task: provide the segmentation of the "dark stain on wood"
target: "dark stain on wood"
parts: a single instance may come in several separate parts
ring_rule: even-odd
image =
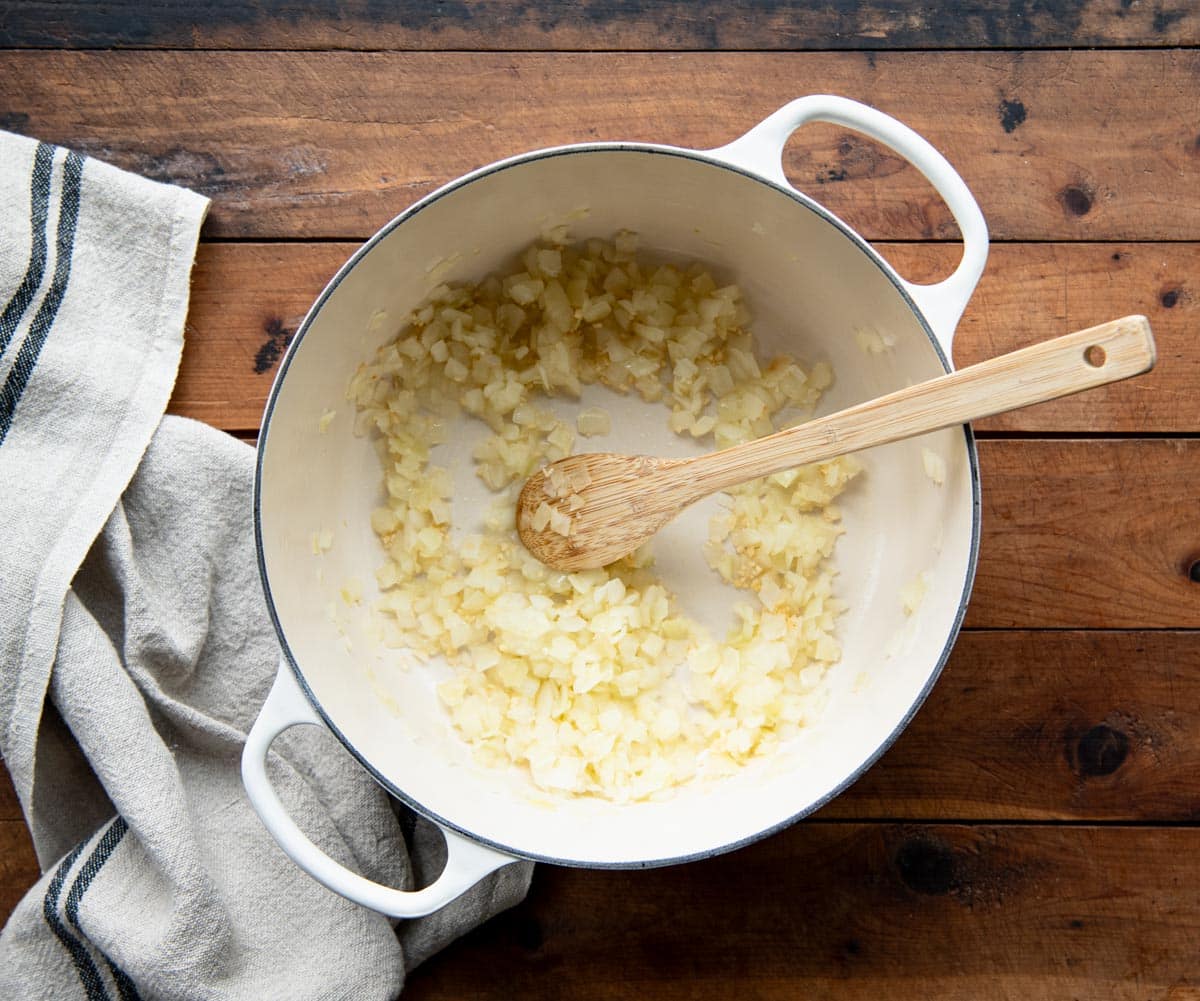
[[[538,950],[543,946],[544,936],[540,922],[534,917],[523,913],[516,919],[514,927],[514,938],[519,947],[526,951],[533,952]]]
[[[72,5],[69,18],[55,0],[28,0],[10,7],[0,25],[0,47],[327,48],[471,48],[796,49],[977,48],[1014,47],[1191,44],[1197,33],[1186,11],[1157,9],[1152,18],[1131,9],[1132,0],[1113,5],[1110,0],[967,0],[953,4],[931,4],[924,0],[900,0],[884,5],[838,0],[815,5],[801,0],[663,0],[590,0],[531,3],[523,0],[272,0],[252,5],[223,0],[201,6],[176,2],[148,5],[127,0]]]
[[[472,4],[456,0],[439,0],[398,4],[367,1],[371,18],[384,22],[393,19],[407,29],[437,31],[451,25],[471,25],[475,19]]]
[[[827,167],[818,171],[815,177],[816,183],[821,184],[840,182],[847,180],[847,171],[843,168],[831,168]]]
[[[266,337],[256,353],[254,361],[254,372],[260,376],[273,369],[286,349],[290,344],[295,332],[285,326],[279,317],[272,316],[267,319],[263,326]]]
[[[1177,288],[1170,288],[1162,291],[1159,298],[1162,306],[1167,309],[1173,309],[1177,304],[1181,294],[1181,289]]]
[[[13,111],[0,111],[0,129],[13,132],[22,132],[28,124],[29,120],[29,116],[25,113]]]
[[[160,156],[150,160],[138,172],[153,179],[170,182],[183,180],[207,193],[216,194],[233,187],[234,183],[217,157],[207,151],[197,152],[181,148],[173,148]]]
[[[1084,922],[1079,919],[1072,919],[1069,923],[1069,927],[1073,930],[1082,930],[1085,926]]]
[[[1058,197],[1061,205],[1068,214],[1079,217],[1086,216],[1093,206],[1095,193],[1091,186],[1083,182],[1066,186],[1060,192]]]
[[[1011,133],[1027,119],[1027,111],[1023,103],[1017,99],[1002,99],[998,107],[1000,123],[1006,133]]]
[[[1019,892],[1023,883],[1041,868],[1037,860],[1016,858],[1004,849],[1003,841],[990,832],[949,827],[942,837],[925,830],[910,827],[901,829],[902,839],[892,856],[895,870],[902,884],[911,892],[925,896],[950,897],[969,909],[1000,904],[1006,897]]]
[[[1191,562],[1187,570],[1187,575],[1190,581],[1197,583],[1200,583],[1200,557]]]
[[[158,152],[135,146],[117,146],[82,138],[71,142],[72,146],[80,151],[156,181],[182,185],[209,196],[216,196],[230,191],[266,183],[267,177],[247,177],[243,171],[229,171],[217,156],[208,151],[196,151],[177,146]]]
[[[1083,779],[1112,775],[1126,761],[1130,747],[1130,741],[1125,732],[1103,723],[1091,727],[1081,734],[1069,733],[1067,739],[1066,753],[1069,762],[1076,773]]]
[[[1153,18],[1152,26],[1155,33],[1161,34],[1166,32],[1175,24],[1182,20],[1186,15],[1187,11],[1173,10],[1168,11],[1160,8],[1155,11]]]
[[[903,842],[896,853],[894,860],[896,869],[903,883],[914,892],[926,895],[944,895],[954,890],[960,885],[956,858],[952,849],[943,841],[924,835],[916,835]]]
[[[1122,259],[1122,254],[1119,252],[1114,252],[1111,256],[1111,260],[1114,262],[1120,262]]]
[[[886,148],[866,139],[847,134],[839,138],[834,149],[837,158],[835,162],[820,163],[814,177],[816,183],[822,184],[889,176],[904,168],[906,161]]]
[[[15,46],[101,48],[172,46],[194,46],[197,36],[217,28],[226,32],[244,29],[246,35],[258,34],[257,27],[266,17],[280,23],[274,27],[295,28],[302,18],[326,19],[334,23],[339,19],[337,5],[329,2],[285,3],[262,5],[222,2],[207,5],[203,18],[190,4],[162,3],[151,8],[137,3],[111,2],[84,5],[66,19],[56,3],[31,3],[28,23],[15,18],[0,24],[0,47]],[[413,8],[422,8],[423,4],[413,3]]]

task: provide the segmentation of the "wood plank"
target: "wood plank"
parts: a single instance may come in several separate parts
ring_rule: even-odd
[[[951,818],[980,821],[1039,820],[1174,822],[1200,822],[1200,792],[1191,780],[1200,768],[1200,644],[1195,633],[1158,631],[995,631],[964,631],[942,677],[916,719],[874,768],[817,816],[827,819],[933,820]],[[0,767],[0,821],[22,819],[5,771]]]
[[[1006,0],[969,0],[951,5],[933,5],[917,0],[896,0],[884,5],[845,0],[813,5],[796,0],[621,2],[614,0],[545,0],[535,4],[498,0],[430,4],[427,0],[403,0],[385,5],[362,0],[312,0],[248,4],[225,1],[196,6],[189,0],[169,0],[150,5],[132,0],[67,5],[49,0],[28,0],[9,9],[0,25],[0,47],[103,48],[137,47],[270,49],[847,49],[1193,45],[1200,41],[1200,17],[1187,7],[1167,9],[1140,2],[1115,4],[1094,0],[1056,4],[1013,4]]]
[[[1200,244],[1000,244],[993,247],[985,275],[962,321],[955,353],[960,366],[1135,311],[1150,316],[1159,349],[1158,367],[1147,377],[980,422],[980,430],[1010,432],[1186,434],[1200,431],[1200,341],[1193,335],[1200,311]],[[321,288],[358,246],[352,243],[290,244],[202,244],[194,273],[187,332],[188,344],[170,410],[231,430],[257,429],[280,354]],[[916,281],[934,281],[950,272],[959,252],[957,245],[919,244],[880,244],[880,251],[904,274]]]
[[[841,824],[809,822],[728,856],[678,867],[640,872],[607,872],[538,867],[530,897],[430,960],[410,977],[405,993],[414,998],[558,998],[567,982],[574,998],[608,999],[636,996],[697,1001],[738,993],[762,999],[836,996],[840,998],[990,998],[1055,999],[1074,995],[1183,1001],[1200,989],[1191,949],[1200,931],[1200,910],[1191,891],[1198,877],[1191,829]],[[39,875],[23,826],[0,821],[0,922]]]
[[[527,149],[594,139],[649,140],[705,149],[728,141],[801,92],[836,92],[874,104],[908,122],[948,156],[979,198],[995,239],[1195,239],[1200,236],[1200,201],[1194,197],[1200,165],[1200,50],[1144,51],[592,54],[497,53],[0,52],[0,125],[77,148],[137,172],[197,189],[216,198],[207,233],[235,237],[364,237],[417,198],[472,168]],[[946,209],[913,167],[842,128],[810,125],[788,144],[784,163],[794,181],[871,239],[948,238],[956,232]]]
[[[539,867],[528,900],[458,942],[411,975],[404,994],[415,1001],[569,997],[602,1001],[635,997],[685,1001],[746,997],[766,1001],[801,998],[876,999],[1022,999],[1103,998],[1182,1001],[1200,992],[1194,945],[1200,938],[1200,911],[1193,888],[1200,877],[1193,830],[804,824],[731,855],[675,868],[637,872],[602,872]]]
[[[1007,820],[1038,819],[1200,821],[1200,790],[1191,789],[1189,779],[1200,769],[1200,644],[1193,633],[1159,631],[1113,632],[967,631],[962,634],[941,681],[912,725],[875,768],[821,814],[826,817]],[[6,771],[0,767],[0,820],[20,820],[22,815]]]
[[[820,819],[857,818],[928,820],[949,817],[987,821],[1019,819],[1168,821],[1193,823],[1200,819],[1200,795],[1192,779],[1200,765],[1200,645],[1195,634],[1158,632],[967,632],[961,637],[940,682],[912,724],[875,767],[818,815]],[[11,795],[0,821],[0,902],[12,904],[37,875],[36,865],[15,801]],[[0,787],[12,789],[0,767]]]
[[[0,819],[0,928],[4,924],[24,893],[36,882],[40,875],[31,839],[23,820]],[[6,777],[6,769],[0,768]]]
[[[959,368],[1041,341],[1135,312],[1150,318],[1158,350],[1157,368],[1144,377],[977,422],[983,432],[1066,433],[1188,434],[1200,431],[1200,343],[1194,333],[1200,312],[1192,289],[1200,292],[1200,244],[999,244],[992,246],[986,271],[959,325],[953,360]],[[959,257],[957,245],[894,244],[880,246],[881,252],[907,278],[924,283],[948,276]]]
[[[1142,632],[967,632],[961,637],[941,680],[912,724],[874,768],[817,815],[817,819],[935,820],[948,817],[985,821],[1024,819],[1197,822],[1200,818],[1200,793],[1192,780],[1200,765],[1200,646],[1194,633]],[[0,766],[0,843],[0,921],[25,887],[37,879],[37,866],[5,770]]]
[[[1200,788],[1193,778],[1200,770],[1200,635],[1174,632],[966,631],[961,635],[942,676],[927,701],[893,747],[856,784],[816,815],[820,818],[1030,820],[1200,822]]]
[[[974,628],[1197,628],[1200,624],[1200,522],[1196,517],[1195,485],[1200,477],[1200,439],[1159,440],[982,441],[979,445],[984,504],[980,563],[966,623]]]
[[[168,411],[197,419],[228,430],[257,430],[280,359],[307,311],[331,277],[358,247],[355,243],[277,244],[200,244],[193,273],[182,363]]]

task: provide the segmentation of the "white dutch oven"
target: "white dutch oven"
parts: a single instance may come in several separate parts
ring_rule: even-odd
[[[840,623],[844,659],[827,674],[827,704],[800,738],[731,778],[683,787],[665,801],[616,805],[591,799],[551,799],[518,774],[478,768],[449,725],[433,691],[438,669],[406,667],[404,652],[380,650],[367,626],[370,591],[356,610],[335,597],[347,578],[369,583],[382,557],[368,515],[382,499],[381,469],[369,438],[356,436],[345,392],[349,379],[438,281],[474,280],[499,267],[550,224],[574,216],[573,239],[634,229],[648,250],[706,262],[744,288],[763,351],[831,362],[836,383],[821,402],[825,412],[949,371],[954,328],[983,270],[988,244],[983,216],[960,177],[926,141],[889,116],[844,98],[811,96],[792,102],[732,144],[708,152],[636,143],[593,143],[536,151],[485,167],[424,198],[384,227],[345,264],[311,309],[281,365],[262,421],[256,489],[256,531],[264,589],[284,652],[277,679],[244,748],[243,773],[247,793],[267,828],[294,861],[331,890],[393,917],[430,913],[515,857],[589,867],[645,867],[680,862],[730,850],[778,830],[818,808],[860,776],[903,729],[931,688],[957,634],[973,580],[979,531],[979,482],[972,434],[966,426],[864,452],[865,473],[841,500],[847,530],[836,552],[839,593],[851,606]],[[445,872],[427,889],[405,892],[372,883],[335,863],[301,833],[266,780],[265,759],[274,737],[298,724],[327,725],[385,789],[443,827],[449,848]],[[964,237],[964,257],[952,277],[932,286],[910,284],[845,224],[789,185],[781,167],[782,148],[793,130],[817,120],[864,132],[907,158],[927,177],[949,206]],[[703,508],[670,526],[658,543],[658,566],[693,614],[715,624],[729,614],[729,595],[702,563]],[[661,410],[631,405],[615,414],[613,435],[595,448],[682,455],[691,447],[669,434]],[[471,473],[466,430],[438,461],[464,473],[456,478],[455,523],[469,523],[484,499]],[[905,616],[898,592],[924,572],[929,588],[915,615]],[[882,333],[895,344],[880,355],[863,352],[854,335],[862,327]],[[921,448],[936,450],[948,465],[943,486],[924,474]],[[319,558],[312,553],[313,532],[331,530],[335,544]],[[338,414],[322,435],[317,422],[329,409]]]

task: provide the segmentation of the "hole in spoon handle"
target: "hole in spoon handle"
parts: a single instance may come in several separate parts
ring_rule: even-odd
[[[1082,355],[1087,365],[1094,369],[1108,368],[1105,375],[1113,380],[1143,373],[1153,368],[1156,358],[1156,350],[1153,336],[1148,320],[1143,315],[1129,315],[1067,336],[1078,338],[1086,344]]]

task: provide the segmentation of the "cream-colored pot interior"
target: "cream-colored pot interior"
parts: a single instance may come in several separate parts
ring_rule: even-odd
[[[890,269],[835,219],[781,186],[686,150],[608,145],[544,152],[481,171],[399,218],[346,266],[309,316],[277,382],[260,441],[259,526],[262,566],[281,637],[315,704],[346,744],[385,786],[426,814],[475,839],[521,855],[584,865],[654,865],[725,850],[809,812],[853,781],[902,728],[935,679],[957,629],[971,582],[978,528],[978,485],[969,435],[959,427],[861,454],[865,471],[842,498],[846,529],[837,551],[838,591],[850,607],[839,627],[845,655],[828,675],[828,701],[818,720],[786,749],[728,779],[685,786],[663,801],[618,805],[593,799],[556,798],[534,788],[522,774],[479,768],[449,724],[433,689],[445,667],[419,667],[373,641],[366,624],[381,553],[368,516],[383,498],[379,461],[369,439],[354,435],[354,409],[344,399],[349,378],[439,281],[474,280],[503,265],[548,225],[573,216],[572,238],[609,237],[623,227],[637,231],[648,252],[704,261],[721,276],[743,286],[763,352],[831,362],[836,380],[819,409],[828,412],[942,373],[946,365],[927,328]],[[702,561],[708,508],[700,507],[670,526],[655,543],[659,566],[687,608],[714,624],[727,620],[732,596]],[[669,433],[663,408],[607,398],[614,431],[587,448],[680,455],[696,447]],[[436,458],[456,469],[455,527],[472,527],[486,492],[469,471],[475,431],[467,427]],[[929,591],[912,617],[903,611],[900,590],[925,572]],[[864,352],[854,334],[861,327],[885,334],[895,345],[882,355]],[[947,463],[945,484],[938,486],[923,471],[922,448],[934,450]],[[350,579],[365,587],[362,606],[347,607],[338,591]],[[334,536],[328,553],[313,555],[312,535],[327,530]],[[321,434],[317,425],[329,410],[336,415]]]

